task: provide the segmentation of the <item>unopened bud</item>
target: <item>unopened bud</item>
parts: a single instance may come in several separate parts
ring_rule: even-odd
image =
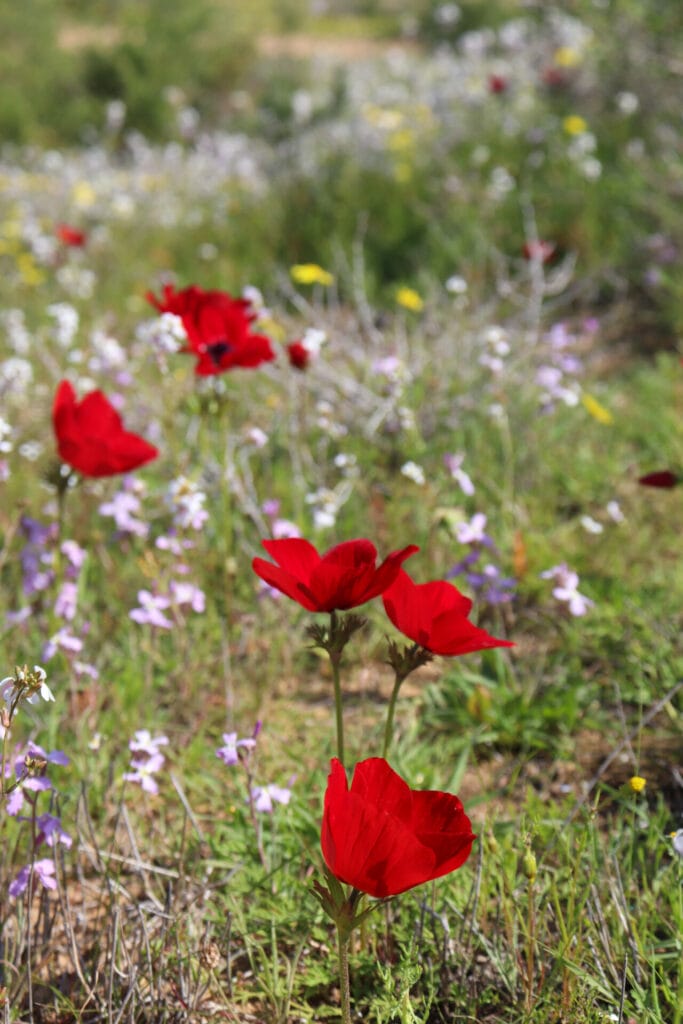
[[[497,855],[500,849],[498,842],[493,833],[492,832],[487,835],[486,842],[488,847],[492,854]]]
[[[537,862],[535,856],[529,847],[527,849],[522,860],[524,874],[531,884],[533,883],[537,874]]]

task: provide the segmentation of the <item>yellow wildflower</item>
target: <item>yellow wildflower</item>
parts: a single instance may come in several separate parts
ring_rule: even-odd
[[[318,284],[326,286],[330,286],[334,281],[334,276],[315,263],[295,264],[290,269],[290,273],[294,282],[298,284]]]
[[[584,118],[579,115],[573,114],[564,118],[562,123],[564,131],[568,134],[574,136],[583,134],[587,131],[588,127],[587,123]]]
[[[628,780],[628,784],[631,789],[634,793],[638,793],[642,792],[645,788],[646,784],[646,779],[643,777],[635,775]]]
[[[609,425],[613,423],[613,417],[609,410],[604,407],[595,397],[585,392],[582,396],[582,403],[587,412],[598,422],[605,425]]]
[[[92,206],[96,200],[96,193],[92,186],[87,182],[83,181],[79,181],[73,186],[72,195],[72,199],[75,205],[82,209],[86,209]]]
[[[403,286],[396,291],[395,298],[397,303],[403,307],[413,312],[420,312],[423,308],[424,304],[423,300],[417,291],[409,287]]]
[[[555,51],[553,58],[555,65],[565,68],[570,68],[575,67],[581,62],[582,58],[581,54],[574,48],[567,46],[562,46]]]
[[[287,333],[284,327],[280,323],[269,317],[257,320],[257,327],[268,335],[272,340],[281,342],[286,339]]]
[[[388,136],[387,144],[390,150],[399,153],[414,149],[415,142],[415,136],[412,130],[408,128],[404,128],[393,132]]]
[[[399,110],[383,108],[373,104],[365,104],[362,109],[363,116],[373,126],[385,131],[393,131],[399,129],[404,120],[404,114]]]
[[[21,253],[16,257],[17,268],[24,284],[31,287],[41,284],[45,280],[45,275],[36,265],[30,253]]]
[[[21,237],[21,224],[18,220],[12,219],[4,222],[1,227],[2,232],[5,238],[10,239],[17,239]]]

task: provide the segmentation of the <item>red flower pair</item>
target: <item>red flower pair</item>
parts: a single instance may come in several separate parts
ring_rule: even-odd
[[[202,376],[215,375],[237,367],[253,368],[276,357],[269,340],[263,335],[252,333],[251,326],[256,317],[248,300],[234,298],[227,293],[217,290],[206,291],[196,285],[177,291],[171,285],[165,285],[161,300],[149,292],[147,298],[160,313],[171,313],[181,317],[188,340],[186,351],[196,356],[195,374]]]
[[[343,765],[335,758],[332,762],[325,798],[321,838],[322,853],[328,868],[338,880],[374,897],[381,898],[397,895],[413,887],[442,876],[460,867],[468,859],[474,839],[470,822],[458,797],[444,792],[411,790],[383,758],[371,758],[357,764],[350,788]]]
[[[507,641],[494,638],[467,620],[473,603],[447,581],[435,581],[420,585],[415,584],[400,565],[419,549],[412,545],[391,553],[377,569],[375,564],[377,552],[370,540],[360,539],[338,544],[321,557],[309,542],[300,538],[262,541],[264,546],[277,565],[260,558],[253,559],[253,570],[267,583],[287,595],[311,612],[328,612],[354,608],[381,594],[387,614],[394,625],[416,644],[437,655],[454,656],[488,648],[514,645]]]
[[[125,430],[120,416],[102,392],[98,390],[90,392],[78,403],[73,387],[64,379],[58,386],[53,406],[53,422],[60,458],[85,476],[103,477],[131,471],[157,457],[159,450],[138,435]]]

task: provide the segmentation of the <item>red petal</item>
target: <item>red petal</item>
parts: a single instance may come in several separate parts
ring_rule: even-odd
[[[253,558],[252,565],[254,572],[268,584],[296,601],[309,611],[319,611],[326,610],[320,608],[307,586],[288,573],[272,563],[260,558]]]
[[[366,601],[382,594],[393,584],[401,570],[402,563],[421,549],[416,545],[409,545],[401,549],[390,553],[378,569],[374,580],[364,599]]]
[[[456,868],[468,857],[474,837],[468,820],[457,797],[439,792],[413,792],[383,759],[371,758],[357,765],[349,792],[345,770],[338,760],[332,760],[325,800],[321,844],[326,863],[336,877],[360,890],[378,898],[395,895]]]
[[[427,647],[432,653],[445,656],[456,656],[496,647],[514,646],[514,643],[496,638],[456,613],[448,612],[439,617],[433,622]]]
[[[384,758],[375,757],[366,759],[356,765],[351,785],[351,792],[366,800],[375,803],[384,810],[407,823],[411,821],[412,807],[412,797],[410,787],[390,766]]]
[[[668,471],[656,471],[640,477],[638,481],[641,485],[669,489],[674,487],[680,482],[680,478],[672,472]]]
[[[285,538],[272,540],[263,540],[262,545],[265,549],[283,570],[302,581],[308,582],[313,570],[320,562],[320,556],[314,546],[308,541],[302,538]]]
[[[400,821],[372,802],[368,802],[345,789],[345,776],[341,778],[339,762],[334,762],[326,794],[321,843],[324,858],[330,869],[339,879],[372,896],[379,898],[400,893],[429,878],[435,861],[433,852],[422,846]]]

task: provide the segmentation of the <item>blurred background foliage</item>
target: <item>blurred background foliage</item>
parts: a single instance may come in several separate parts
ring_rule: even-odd
[[[525,240],[525,212],[533,210],[538,236],[555,244],[558,257],[575,254],[578,274],[570,301],[595,312],[620,302],[633,344],[644,351],[670,346],[683,324],[683,282],[675,270],[683,242],[681,109],[683,98],[683,7],[678,0],[573,0],[557,6],[511,0],[461,2],[382,0],[182,0],[29,0],[0,6],[3,60],[0,72],[0,139],[6,145],[77,146],[106,142],[126,160],[126,135],[137,132],[152,140],[193,145],[198,129],[244,133],[273,148],[271,193],[242,203],[232,220],[230,246],[244,255],[242,274],[261,276],[310,258],[336,269],[360,243],[369,293],[381,297],[406,279],[418,285],[458,272],[488,288],[497,278],[501,260],[518,260]],[[406,131],[387,138],[390,159],[371,161],[349,113],[349,95],[359,63],[342,48],[321,79],[320,46],[354,40],[374,57],[398,45],[415,57],[464,52],[477,33],[498,62],[504,86],[487,106],[461,110],[463,126],[453,133],[422,130],[404,110]],[[513,110],[515,81],[505,82],[507,53],[497,40],[505,25],[526,22],[550,45],[559,22],[570,17],[588,36],[588,59],[576,61],[570,52],[539,68],[533,94]],[[502,168],[517,187],[490,202],[490,179]],[[595,178],[588,177],[580,158],[566,158],[590,138],[594,147],[583,156],[600,168]],[[562,130],[567,118],[578,117],[585,127],[574,140]],[[321,141],[315,161],[299,155],[317,131]],[[116,135],[116,104],[124,104],[125,124]],[[339,142],[333,139],[345,117],[349,123]],[[301,96],[311,109],[300,115]]]

